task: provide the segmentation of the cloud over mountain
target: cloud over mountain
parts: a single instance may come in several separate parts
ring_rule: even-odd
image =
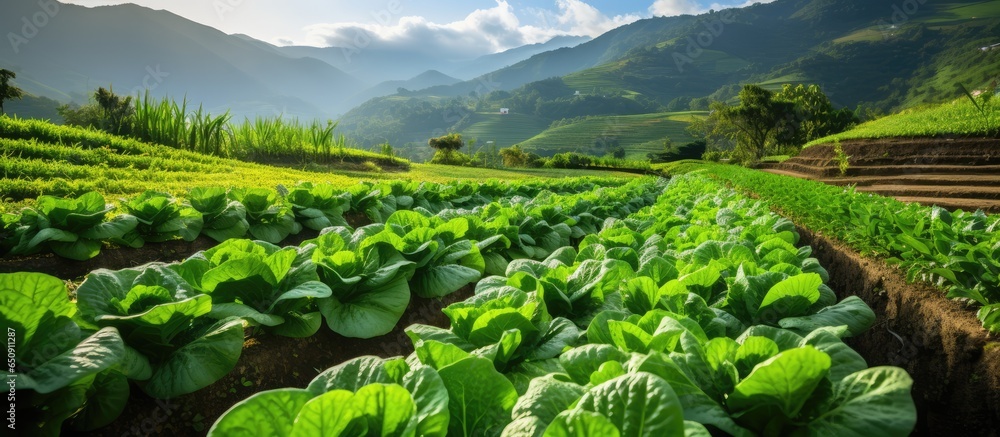
[[[351,48],[360,50],[373,46],[382,49],[396,50],[433,55],[448,53],[456,57],[474,57],[528,44],[540,43],[561,35],[582,35],[594,37],[614,28],[636,21],[643,17],[633,14],[610,17],[582,0],[556,0],[558,11],[532,9],[536,24],[527,24],[520,18],[511,4],[505,0],[497,0],[495,7],[475,10],[461,20],[448,23],[437,23],[420,16],[390,16],[397,11],[387,10],[377,23],[362,23],[356,22],[312,25],[307,28],[311,44]]]

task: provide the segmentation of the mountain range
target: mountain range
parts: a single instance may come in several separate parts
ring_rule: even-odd
[[[612,30],[596,38],[564,37],[473,59],[451,59],[446,52],[432,57],[372,47],[348,53],[341,47],[276,46],[244,35],[230,35],[170,13],[128,4],[88,8],[45,0],[11,2],[4,6],[0,28],[9,29],[8,44],[0,44],[0,66],[17,72],[15,83],[30,94],[63,102],[84,103],[96,87],[112,85],[118,93],[135,93],[147,88],[155,95],[186,99],[214,113],[230,110],[238,118],[257,115],[339,119],[339,129],[364,147],[385,142],[398,146],[423,145],[430,135],[467,130],[487,138],[531,139],[559,120],[706,109],[710,100],[732,101],[743,83],[757,83],[774,90],[785,84],[818,83],[837,105],[880,113],[959,97],[958,83],[975,89],[995,78],[1000,68],[1000,50],[979,50],[1000,41],[1000,1],[954,0],[944,3],[915,0],[784,0],[703,14],[644,19]],[[502,108],[507,108],[518,122],[515,128],[488,118]],[[33,99],[22,107],[51,105],[51,100]],[[8,106],[17,113],[17,101]]]
[[[430,70],[444,70],[465,79],[512,64],[538,53],[587,41],[584,37],[558,37],[544,44],[530,45],[480,57],[449,62],[370,48],[345,63],[342,48],[280,47],[242,35],[229,35],[166,11],[150,9],[130,4],[90,8],[47,0],[6,2],[0,15],[0,29],[8,30],[8,44],[0,44],[0,67],[16,72],[16,84],[31,95],[80,104],[86,103],[97,86],[112,87],[119,93],[134,94],[148,88],[154,96],[185,97],[195,105],[202,104],[214,114],[230,109],[236,117],[284,115],[307,118],[333,118],[372,97],[395,93],[398,88],[418,88],[454,84],[459,80]]]
[[[887,113],[914,106],[947,101],[962,96],[958,84],[977,89],[996,79],[1000,68],[1000,50],[981,50],[1000,41],[1000,1],[967,0],[944,3],[889,0],[777,0],[770,3],[704,14],[645,19],[613,30],[579,46],[546,52],[470,81],[399,95],[376,98],[342,116],[340,127],[364,144],[390,143],[419,145],[437,132],[476,132],[480,141],[502,136],[511,127],[496,121],[488,123],[496,129],[481,129],[484,117],[505,108],[519,117],[518,126],[535,126],[534,136],[546,137],[544,126],[566,119],[708,109],[711,99],[733,102],[743,83],[755,83],[776,91],[786,84],[819,84],[835,104],[869,114]],[[582,143],[579,148],[585,150],[592,144]]]

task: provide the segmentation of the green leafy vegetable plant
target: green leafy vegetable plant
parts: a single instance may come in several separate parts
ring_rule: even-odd
[[[252,325],[263,327],[265,331],[288,337],[307,337],[316,333],[323,319],[316,305],[316,300],[331,297],[330,287],[320,281],[314,262],[294,247],[282,249],[263,241],[229,240],[212,249],[196,254],[179,264],[170,266],[197,290],[209,296],[211,301],[211,317],[222,320],[231,317],[238,317],[248,320]]]
[[[77,260],[86,260],[98,256],[104,241],[118,240],[137,227],[138,221],[133,215],[120,215],[106,221],[108,213],[114,208],[106,204],[103,196],[96,192],[89,192],[75,199],[46,196],[39,197],[34,207],[22,211],[18,225],[14,231],[12,253],[16,255],[32,254],[47,249],[62,257]]]
[[[211,384],[225,376],[235,365],[242,352],[244,330],[241,319],[233,318],[217,321],[207,316],[213,309],[210,297],[197,291],[178,274],[165,265],[152,264],[138,268],[115,271],[101,269],[91,273],[77,291],[81,318],[87,323],[102,327],[112,327],[121,332],[125,343],[141,357],[141,364],[136,364],[144,377],[135,377],[141,388],[153,397],[167,399],[194,392]]]
[[[194,241],[201,232],[203,225],[203,215],[189,205],[183,204],[168,194],[152,191],[148,191],[135,198],[122,204],[125,210],[137,219],[138,224],[135,229],[124,235],[121,239],[133,247],[140,247],[147,242],[159,243],[179,238],[185,241]]]

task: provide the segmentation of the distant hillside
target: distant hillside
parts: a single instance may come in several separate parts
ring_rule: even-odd
[[[630,158],[644,159],[648,153],[663,151],[665,140],[669,139],[674,145],[682,145],[695,140],[686,130],[692,121],[705,117],[708,112],[680,112],[678,113],[659,113],[623,116],[597,116],[574,120],[569,120],[560,126],[547,129],[535,136],[520,143],[523,148],[545,156],[566,152],[575,151],[599,156],[609,152],[612,146],[621,146]]]
[[[315,59],[298,59],[281,54],[244,37],[227,35],[215,29],[195,23],[165,11],[157,11],[129,4],[94,8],[52,3],[59,7],[42,29],[24,34],[31,37],[14,44],[0,44],[0,66],[17,72],[16,83],[29,93],[62,101],[85,102],[97,87],[112,85],[116,92],[127,94],[148,86],[156,96],[169,95],[179,99],[185,95],[193,103],[204,103],[207,109],[217,113],[231,108],[235,115],[262,113],[268,115],[286,114],[310,118],[317,117],[330,118],[347,109],[338,105],[344,95],[362,88],[359,81],[328,64]],[[13,1],[4,3],[4,11],[0,16],[0,29],[23,29],[22,17],[46,13],[36,1]]]
[[[25,95],[22,99],[6,101],[4,103],[4,111],[7,115],[25,119],[29,118],[53,121],[53,123],[62,123],[63,121],[57,110],[60,105],[58,101],[45,97],[41,97],[30,95]]]
[[[405,50],[381,47],[374,44],[361,50],[341,47],[326,47],[322,48],[306,46],[275,47],[280,52],[293,57],[310,57],[322,60],[372,85],[387,81],[409,78],[429,70],[443,71],[449,75],[467,80],[519,62],[537,54],[566,47],[573,47],[590,39],[586,37],[557,37],[547,42],[514,48],[500,53],[487,55],[474,59],[454,59],[454,55],[449,53],[440,53],[437,57]]]
[[[352,107],[359,105],[371,99],[396,94],[403,89],[407,92],[412,91],[422,90],[430,87],[452,85],[462,81],[435,70],[429,70],[408,80],[402,80],[386,81],[374,86],[352,95],[345,100],[345,105]]]
[[[974,88],[986,84],[1000,72],[1000,50],[984,51],[979,48],[1000,42],[1000,2],[975,0],[920,4],[916,11],[904,12],[895,0],[777,0],[771,3],[701,15],[646,19],[624,26],[576,47],[547,52],[471,81],[366,103],[344,115],[342,126],[357,126],[354,120],[365,120],[364,125],[375,128],[396,124],[384,106],[433,107],[441,114],[449,108],[434,106],[476,93],[479,99],[465,103],[463,113],[492,112],[504,107],[524,117],[534,117],[533,125],[541,125],[565,118],[706,109],[711,100],[732,101],[743,83],[758,83],[775,90],[788,83],[815,83],[821,85],[836,105],[854,108],[860,105],[881,112],[952,99],[959,95],[958,82]],[[460,131],[468,125],[468,117],[440,118],[434,119],[437,129]],[[367,135],[363,128],[348,131],[363,138]]]
[[[518,63],[538,54],[563,48],[571,48],[591,40],[593,38],[581,36],[560,36],[552,39],[548,42],[528,45],[511,49],[503,52],[483,56],[470,61],[464,62],[458,67],[449,71],[452,76],[468,80]]]

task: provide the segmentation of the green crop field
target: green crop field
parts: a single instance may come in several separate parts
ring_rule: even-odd
[[[709,435],[709,427],[734,435],[821,433],[837,436],[859,428],[873,435],[908,435],[917,423],[911,376],[901,367],[870,367],[842,338],[861,335],[875,325],[876,313],[856,295],[841,299],[827,284],[832,276],[800,241],[794,224],[750,198],[704,176],[688,175],[668,182],[655,179],[573,181],[552,193],[547,187],[443,185],[430,192],[417,186],[365,187],[341,193],[319,186],[299,186],[282,200],[236,192],[202,190],[191,194],[190,204],[148,199],[134,210],[154,220],[170,210],[190,219],[183,231],[201,230],[222,243],[177,262],[92,271],[70,294],[62,279],[39,272],[0,273],[0,316],[18,329],[19,352],[32,357],[51,350],[56,359],[28,360],[18,368],[19,418],[48,435],[59,435],[61,426],[90,431],[142,419],[146,397],[188,404],[211,397],[210,407],[178,411],[175,416],[211,437],[243,435],[246,429],[272,429],[275,435],[371,435],[370,427],[402,435],[535,435],[524,430],[588,428],[591,435],[644,435],[636,430],[656,430],[657,435]],[[78,254],[82,241],[100,249],[100,235],[116,234],[113,240],[159,238],[174,232],[163,226],[139,228],[137,215],[124,214],[103,222],[108,209],[94,193],[78,199],[48,199],[13,231],[14,251],[49,250],[66,255]],[[287,343],[336,333],[363,347],[378,343],[393,359],[347,353],[336,362],[313,367],[314,354],[282,354],[243,345],[250,330],[257,344]],[[327,222],[342,222],[347,211],[367,213],[374,223],[356,228],[335,224],[301,245],[280,247],[257,235]],[[410,303],[440,299],[472,286],[476,295],[443,308],[447,326],[424,325],[438,310],[410,312]],[[308,372],[301,389],[246,364],[245,357],[280,363],[283,372]],[[388,348],[412,341],[412,354]],[[386,335],[405,324],[405,337]],[[781,410],[776,402],[805,406]],[[876,401],[880,408],[855,412]]]
[[[661,151],[663,147],[663,140],[668,138],[675,144],[683,144],[695,140],[685,129],[692,120],[706,116],[706,112],[679,112],[622,116],[591,117],[566,125],[547,130],[536,136],[521,143],[522,147],[543,155],[575,151],[593,152],[595,141],[602,138],[614,138],[627,152],[629,158],[645,158],[647,153]]]
[[[341,166],[303,163],[279,167],[210,156],[141,142],[94,131],[55,125],[39,121],[22,121],[0,116],[0,200],[0,211],[18,208],[22,201],[42,195],[78,195],[93,189],[109,196],[132,195],[151,189],[180,194],[195,186],[260,187],[291,186],[299,182],[328,183],[345,187],[364,179],[408,179],[433,182],[445,182],[460,179],[476,180],[499,179],[516,180],[609,174],[592,171],[541,169],[489,169],[411,164],[409,171],[379,171],[378,166],[351,165]]]

